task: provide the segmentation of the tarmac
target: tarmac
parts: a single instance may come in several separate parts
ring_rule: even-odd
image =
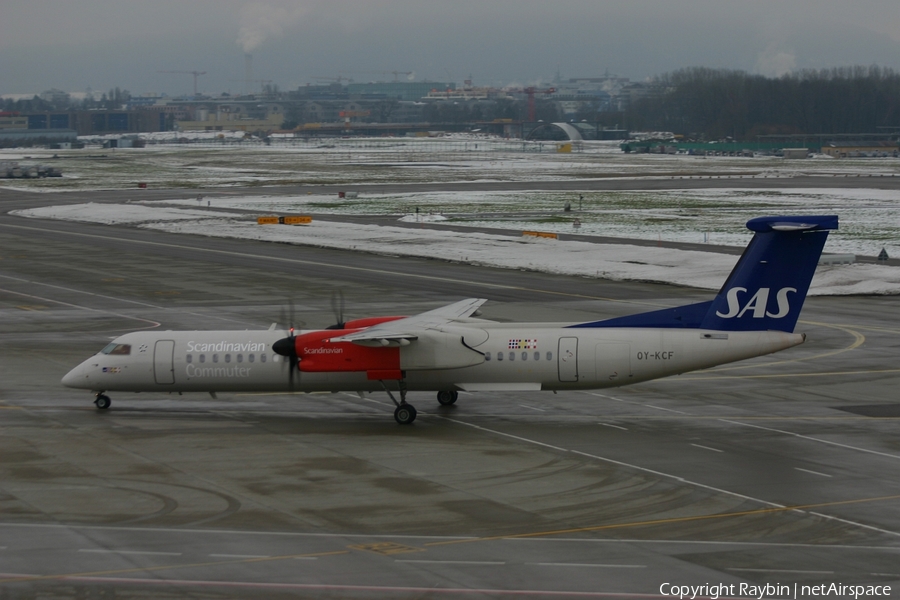
[[[96,411],[90,394],[60,386],[61,375],[117,335],[134,329],[265,329],[293,303],[297,327],[331,324],[330,294],[341,288],[349,317],[414,313],[467,297],[487,297],[483,318],[512,321],[593,320],[707,299],[709,294],[689,288],[596,280],[248,241],[204,238],[125,228],[19,219],[2,214],[0,227],[0,598],[131,598],[338,597],[344,598],[667,597],[662,584],[807,585],[838,583],[900,586],[900,459],[897,355],[900,313],[895,297],[815,297],[807,300],[798,330],[809,334],[806,344],[779,354],[639,385],[598,392],[461,394],[456,406],[442,408],[431,394],[409,394],[420,415],[409,428],[396,425],[387,396],[344,394],[206,395],[114,394],[109,411]],[[35,204],[34,197],[0,193],[0,211]],[[42,203],[76,201],[56,193]]]

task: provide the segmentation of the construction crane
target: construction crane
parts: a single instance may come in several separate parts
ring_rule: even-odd
[[[194,71],[187,71],[174,70],[170,71],[157,71],[158,73],[181,74],[189,74],[193,75],[193,88],[194,96],[198,96],[198,89],[197,85],[198,77],[206,74],[206,72]]]
[[[510,93],[518,93],[525,94],[527,97],[528,120],[533,123],[536,119],[535,94],[552,94],[556,92],[556,88],[550,88],[540,89],[533,87],[526,87],[528,88],[506,89],[503,91]]]

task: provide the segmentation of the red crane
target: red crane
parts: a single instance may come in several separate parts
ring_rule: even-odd
[[[527,98],[528,120],[532,122],[536,121],[535,112],[535,94],[552,94],[556,92],[555,88],[549,88],[539,89],[532,86],[532,87],[513,89],[503,90],[510,93],[521,93],[526,94]]]

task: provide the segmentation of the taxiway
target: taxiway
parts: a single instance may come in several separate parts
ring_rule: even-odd
[[[142,329],[266,328],[292,300],[298,325],[328,325],[332,290],[343,289],[350,316],[413,313],[469,296],[489,297],[485,319],[585,321],[706,299],[707,294],[693,289],[471,267],[467,265],[82,224],[48,223],[3,216],[0,229],[0,588],[11,597],[44,594],[166,598],[300,595],[322,597],[658,597],[661,583],[832,582],[900,585],[900,450],[897,439],[900,313],[894,297],[808,298],[798,329],[810,335],[807,344],[780,354],[707,371],[604,392],[463,394],[454,407],[442,407],[428,394],[410,394],[420,416],[412,428],[395,425],[387,397],[346,394],[185,396],[116,394],[109,412],[94,410],[90,395],[59,386],[63,373],[123,331]]]

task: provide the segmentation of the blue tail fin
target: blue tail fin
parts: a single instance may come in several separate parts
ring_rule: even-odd
[[[756,233],[701,322],[700,327],[705,329],[738,331],[767,330],[793,332],[829,231],[838,228],[838,216],[788,216],[784,217],[761,217],[750,220],[746,227]]]
[[[578,324],[570,327],[626,327],[695,328],[730,331],[773,330],[793,332],[829,231],[838,229],[838,216],[774,216],[751,219],[746,225],[755,234],[715,299],[710,301],[595,322]]]

